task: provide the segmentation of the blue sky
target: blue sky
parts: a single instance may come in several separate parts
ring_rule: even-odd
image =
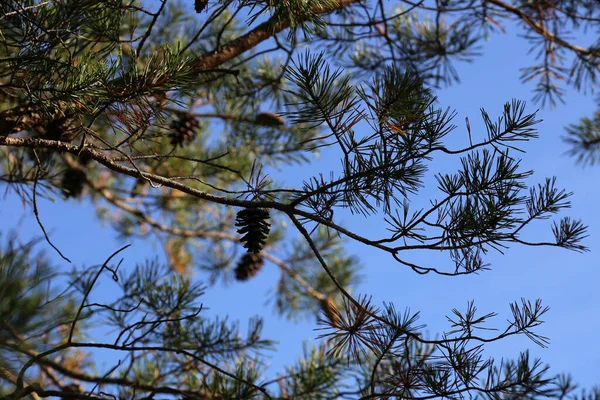
[[[573,207],[564,214],[582,219],[590,226],[590,237],[584,242],[593,251],[583,254],[552,248],[528,248],[515,245],[503,255],[491,253],[487,258],[493,269],[478,275],[454,278],[418,275],[393,261],[390,257],[368,248],[348,243],[348,250],[360,257],[365,281],[358,291],[373,295],[374,302],[392,301],[399,310],[406,307],[421,312],[421,323],[427,324],[426,330],[432,336],[450,328],[445,318],[454,307],[463,310],[471,299],[483,313],[498,311],[494,326],[502,328],[510,315],[508,304],[523,297],[533,300],[539,297],[552,308],[545,318],[546,323],[536,331],[551,338],[550,348],[542,349],[523,338],[506,340],[488,346],[486,355],[516,359],[519,351],[527,348],[552,366],[552,371],[573,373],[576,381],[586,387],[598,383],[597,367],[600,363],[600,343],[595,339],[600,328],[600,300],[598,259],[600,224],[596,203],[600,197],[600,188],[597,182],[598,167],[582,168],[564,154],[567,148],[560,138],[566,124],[592,114],[595,109],[593,98],[569,90],[565,103],[554,109],[541,109],[538,115],[544,121],[538,125],[540,138],[524,145],[522,167],[536,170],[531,182],[542,182],[546,177],[557,176],[559,186],[575,193],[572,199]],[[449,106],[459,111],[455,122],[459,127],[454,133],[459,141],[465,140],[464,117],[469,117],[474,137],[483,130],[479,109],[483,106],[491,116],[499,115],[505,102],[515,98],[528,101],[528,111],[540,108],[532,102],[532,84],[523,85],[519,79],[519,68],[530,65],[529,45],[513,31],[506,35],[495,35],[484,45],[483,54],[472,64],[457,64],[462,83],[437,91],[440,106]],[[203,299],[208,315],[229,315],[244,325],[248,317],[258,314],[266,317],[265,336],[279,341],[278,350],[269,360],[272,370],[277,372],[301,352],[301,340],[313,340],[318,334],[313,320],[295,324],[274,316],[271,305],[264,304],[280,273],[276,266],[267,264],[264,271],[248,283],[210,289]],[[93,207],[84,203],[39,201],[40,215],[54,242],[76,264],[98,264],[124,243],[117,242],[115,232],[97,221]],[[23,238],[41,235],[30,210],[24,208],[15,195],[1,197],[0,217],[4,230],[17,229]],[[287,173],[291,181],[298,182],[322,170],[337,169],[338,160],[324,157],[307,168],[292,168]],[[128,263],[140,262],[151,253],[163,257],[162,250],[137,241],[134,246],[122,253]],[[375,235],[383,226],[360,216],[343,215],[344,221],[367,235]],[[543,221],[529,229],[530,238],[551,240],[550,221]],[[449,263],[447,257],[424,253],[417,260]],[[442,170],[449,165],[442,161],[433,164],[434,170]],[[47,253],[64,266],[48,246]],[[428,200],[429,188],[425,188],[423,202]]]

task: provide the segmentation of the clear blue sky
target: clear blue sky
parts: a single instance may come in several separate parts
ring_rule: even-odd
[[[359,292],[372,294],[376,303],[392,300],[398,309],[408,307],[421,313],[421,323],[427,324],[427,332],[434,336],[450,328],[445,318],[452,308],[465,309],[467,302],[474,299],[481,313],[498,312],[494,325],[501,328],[510,315],[508,304],[523,297],[533,300],[539,297],[552,308],[545,318],[546,322],[537,332],[551,338],[550,348],[541,349],[525,339],[507,340],[488,346],[486,355],[516,359],[519,351],[527,348],[552,366],[554,372],[570,372],[583,387],[600,383],[596,368],[600,363],[600,344],[596,339],[600,326],[600,271],[598,267],[600,221],[596,204],[600,198],[600,186],[596,183],[600,166],[583,168],[575,165],[574,160],[564,155],[566,147],[560,138],[566,125],[594,112],[593,98],[570,91],[564,104],[555,109],[542,109],[537,115],[545,121],[538,125],[541,138],[525,145],[522,166],[536,170],[532,182],[542,182],[545,177],[558,176],[558,185],[576,193],[572,198],[573,207],[566,214],[583,219],[590,227],[590,236],[585,243],[593,252],[580,254],[560,249],[512,247],[504,255],[492,254],[487,257],[493,269],[479,275],[453,278],[419,275],[397,264],[389,257],[365,247],[349,244],[348,250],[358,255],[364,267],[365,281]],[[458,111],[456,137],[461,141],[465,139],[464,118],[469,116],[474,136],[483,132],[479,109],[483,107],[493,116],[499,115],[505,102],[515,98],[528,100],[528,111],[540,107],[530,101],[532,85],[523,85],[519,80],[519,67],[530,65],[529,44],[516,37],[514,30],[507,35],[495,35],[486,43],[482,55],[472,64],[457,64],[462,83],[437,91],[440,106],[450,106]],[[234,319],[239,318],[243,328],[248,317],[258,314],[266,317],[265,336],[279,341],[278,351],[270,356],[271,370],[280,371],[282,366],[294,360],[301,349],[301,340],[313,340],[318,334],[313,320],[297,324],[274,317],[271,306],[265,303],[280,271],[268,263],[264,271],[248,283],[210,289],[203,300],[210,315],[229,315]],[[96,221],[93,206],[84,203],[39,201],[40,214],[55,244],[78,265],[102,263],[107,256],[124,244],[116,241],[114,231]],[[15,195],[10,195],[1,199],[0,216],[4,231],[17,228],[23,238],[41,235],[30,210],[25,210]],[[340,163],[335,159],[326,162],[324,158],[309,168],[292,168],[287,172],[291,181],[299,182],[320,169],[336,169]],[[122,254],[130,265],[151,254],[164,255],[160,248],[139,242]],[[361,217],[344,216],[344,221],[367,234],[374,234],[383,227]],[[552,239],[549,220],[529,228],[530,238]],[[420,260],[441,260],[449,265],[448,257],[424,253]],[[433,163],[434,170],[443,170],[447,164]],[[69,268],[48,248],[53,259]]]

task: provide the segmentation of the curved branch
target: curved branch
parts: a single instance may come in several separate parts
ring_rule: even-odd
[[[487,0],[488,2],[497,6],[515,15],[521,19],[535,31],[545,39],[556,43],[575,52],[580,56],[584,56],[590,53],[590,50],[565,41],[561,39],[551,32],[547,30],[544,26],[539,24],[530,17],[521,9],[499,0]]]
[[[197,58],[192,64],[200,70],[213,68],[224,63],[253,48],[265,40],[290,27],[290,23],[289,19],[282,19],[278,14],[245,34],[235,39],[213,51]],[[326,7],[320,6],[313,9],[312,12],[317,15],[331,12],[361,1],[362,0],[340,0],[332,7]]]

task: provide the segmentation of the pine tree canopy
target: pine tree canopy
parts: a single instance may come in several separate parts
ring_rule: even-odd
[[[510,318],[501,325],[494,312],[480,313],[473,301],[463,310],[448,310],[449,331],[426,332],[417,312],[375,303],[369,294],[356,291],[361,278],[372,273],[368,260],[359,261],[352,250],[361,247],[388,257],[390,263],[412,274],[451,277],[482,273],[491,268],[488,255],[514,247],[556,247],[577,252],[586,252],[587,225],[568,212],[571,194],[555,178],[541,178],[520,164],[526,144],[538,137],[536,105],[560,108],[566,88],[590,92],[599,86],[600,41],[589,43],[600,27],[600,3],[596,0],[79,0],[1,0],[0,5],[0,180],[7,196],[18,197],[39,224],[39,239],[27,242],[4,225],[0,245],[0,399],[407,399],[462,398],[513,399],[556,398],[599,399],[600,390],[579,391],[569,375],[558,375],[526,351],[495,360],[485,356],[486,345],[519,335],[544,348],[550,339],[537,332],[549,307],[539,299],[522,299],[510,304]],[[471,129],[472,120],[457,121],[457,111],[440,107],[436,90],[459,82],[456,62],[477,62],[489,38],[517,28],[535,55],[534,65],[522,65],[522,81],[534,83],[534,105],[510,98],[501,109],[480,111],[481,129]],[[203,295],[215,284],[230,284],[231,294],[267,269],[279,271],[269,300],[280,318],[311,320],[316,326],[314,341],[281,372],[268,371],[265,359],[277,339],[263,336],[263,315],[250,320],[246,328],[225,316],[207,316]],[[54,244],[38,204],[42,201],[92,204],[99,219],[113,228],[123,245],[94,265],[78,266],[68,258],[69,249]],[[600,156],[600,118],[599,114],[568,126],[566,140],[580,163],[596,163]],[[144,260],[131,260],[127,254],[130,243],[141,240],[162,245]],[[317,158],[335,160],[333,169],[313,171]],[[432,261],[412,254],[443,254],[445,262]],[[299,183],[285,177],[293,169],[305,172]],[[531,233],[533,224],[547,227],[546,237]],[[454,170],[435,168],[441,159],[451,160]],[[377,224],[377,236],[356,226]],[[108,286],[100,303],[94,296]],[[65,218],[64,226],[79,223]]]

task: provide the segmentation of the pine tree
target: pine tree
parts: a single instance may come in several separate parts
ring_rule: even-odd
[[[568,26],[582,32],[600,22],[600,4],[595,0],[466,1],[456,0],[371,2],[354,0],[217,1],[171,2],[104,0],[7,0],[0,3],[0,171],[1,180],[38,216],[36,197],[93,199],[100,218],[113,226],[122,238],[147,240],[152,233],[165,247],[167,263],[151,257],[126,271],[119,269],[122,247],[99,265],[65,270],[51,264],[35,246],[47,246],[66,260],[39,220],[44,241],[17,246],[17,239],[6,240],[0,252],[0,397],[5,398],[126,398],[287,399],[480,397],[491,398],[563,398],[574,393],[574,383],[566,376],[555,378],[542,363],[523,352],[512,361],[494,362],[481,356],[484,344],[523,334],[542,347],[548,339],[535,332],[548,308],[540,300],[511,303],[512,316],[502,333],[477,336],[494,313],[479,315],[473,303],[449,317],[453,328],[431,340],[422,332],[417,313],[399,312],[392,303],[377,307],[367,295],[353,294],[363,270],[349,250],[353,242],[369,246],[419,274],[456,276],[487,270],[486,253],[511,246],[548,246],[583,252],[587,228],[582,221],[563,215],[550,226],[555,241],[522,241],[518,236],[534,222],[557,216],[569,207],[569,193],[559,188],[554,178],[531,185],[532,171],[522,169],[518,159],[523,144],[537,137],[537,115],[522,100],[509,101],[492,116],[482,109],[485,134],[477,136],[466,126],[470,144],[457,148],[449,143],[455,112],[437,107],[435,88],[458,81],[454,61],[474,60],[485,36],[500,33],[511,20],[522,27],[532,45],[540,50],[538,64],[523,69],[523,81],[536,80],[536,101],[554,105],[563,95],[562,81],[579,89],[597,86],[600,63],[599,43],[585,48],[567,40]],[[210,319],[202,307],[203,278],[212,284],[253,278],[262,268],[275,267],[280,273],[273,296],[276,312],[285,318],[317,317],[321,344],[307,347],[299,360],[280,377],[265,378],[263,353],[274,345],[262,336],[262,318],[252,319],[245,331],[225,317]],[[269,177],[273,171],[305,165],[320,153],[340,160],[340,169],[309,177],[297,188]],[[443,154],[461,159],[459,169],[435,175],[439,197],[421,210],[414,205],[433,161]],[[340,213],[358,218],[380,216],[385,237],[373,238],[345,228]],[[586,150],[597,148],[597,121],[590,120],[569,129]],[[444,252],[450,261],[444,266],[415,264],[404,257],[408,250]],[[101,276],[114,281],[114,301],[100,305],[89,300]],[[95,364],[93,351],[114,351],[123,355],[108,371]],[[113,328],[111,340],[89,337],[98,321]],[[580,396],[599,397],[598,389]]]

